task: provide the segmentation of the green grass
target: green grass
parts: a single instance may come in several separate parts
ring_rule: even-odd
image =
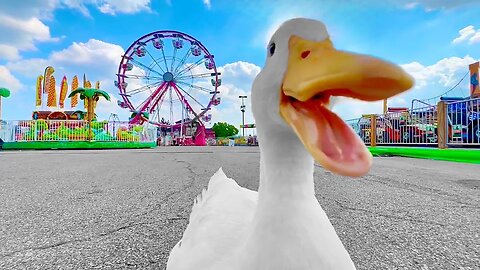
[[[127,141],[123,142],[117,142],[83,141],[62,141],[40,142],[36,142],[5,142],[2,147],[5,150],[20,150],[29,149],[33,150],[48,149],[111,149],[152,148],[156,146],[155,142],[131,142]]]
[[[369,147],[370,152],[375,156],[379,156],[386,155],[407,157],[428,159],[449,161],[458,162],[480,164],[480,150],[476,149],[447,149],[429,148],[407,147]]]

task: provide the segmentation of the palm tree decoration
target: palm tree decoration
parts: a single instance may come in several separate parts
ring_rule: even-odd
[[[92,134],[92,127],[91,123],[94,118],[96,105],[100,97],[104,97],[106,100],[110,101],[110,97],[108,93],[104,91],[98,89],[90,88],[78,88],[74,90],[69,94],[69,98],[78,94],[80,95],[80,99],[87,103],[88,104],[86,116],[86,120],[88,121],[89,127],[89,132],[87,137],[90,141]]]
[[[2,107],[1,101],[2,97],[6,97],[5,98],[10,96],[10,90],[9,90],[6,88],[0,88],[0,128],[1,126],[1,115],[2,111],[1,107]]]

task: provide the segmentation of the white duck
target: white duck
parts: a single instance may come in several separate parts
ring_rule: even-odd
[[[325,213],[315,197],[313,176],[314,168],[314,159],[326,169],[341,175],[360,176],[368,173],[373,158],[363,143],[350,127],[328,108],[330,97],[345,96],[369,101],[382,100],[411,88],[414,80],[398,66],[369,56],[349,53],[334,49],[324,24],[311,19],[294,19],[286,22],[275,32],[268,46],[266,65],[255,79],[252,89],[252,109],[256,120],[260,152],[260,181],[258,193],[241,187],[233,180],[226,177],[221,168],[211,179],[207,187],[197,199],[193,207],[189,223],[181,239],[171,252],[167,266],[167,270],[268,270],[297,269],[356,269]]]

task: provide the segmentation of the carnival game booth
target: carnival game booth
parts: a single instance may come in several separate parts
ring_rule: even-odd
[[[1,138],[4,142],[2,146],[3,149],[79,149],[86,148],[93,149],[116,148],[146,148],[155,146],[155,129],[147,123],[143,124],[133,124],[127,121],[122,122],[118,120],[98,121],[95,112],[98,100],[102,99],[111,100],[108,94],[100,89],[100,83],[96,82],[96,87],[92,88],[91,84],[84,75],[83,87],[79,87],[77,75],[73,77],[71,85],[72,92],[68,93],[67,79],[64,75],[60,88],[58,101],[53,67],[46,67],[44,76],[39,76],[37,80],[36,99],[36,109],[32,114],[32,120],[5,121],[2,126]],[[65,109],[67,94],[70,101],[70,109]],[[83,101],[83,111],[78,105],[79,101]]]
[[[95,149],[118,148],[150,148],[155,146],[155,131],[146,126],[136,125],[132,125],[126,121],[120,122],[103,121],[99,122],[94,121],[90,123],[82,120],[41,120],[34,120],[7,121],[3,128],[3,134],[2,139],[4,140],[3,149]]]

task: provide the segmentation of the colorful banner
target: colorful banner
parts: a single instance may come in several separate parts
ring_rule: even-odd
[[[75,75],[72,80],[71,89],[72,92],[78,88],[79,86],[78,77]],[[79,95],[77,94],[71,97],[71,106],[72,108],[77,106],[78,102],[78,99]]]
[[[42,92],[43,76],[41,75],[37,77],[36,90],[36,106],[41,106],[42,104]]]
[[[68,89],[68,85],[66,76],[64,76],[61,83],[60,93],[59,102],[59,106],[60,108],[64,108],[64,102],[67,95]]]
[[[480,97],[479,75],[479,70],[480,62],[477,62],[470,65],[469,64],[470,74],[470,89],[471,89],[470,93],[471,97]]]

